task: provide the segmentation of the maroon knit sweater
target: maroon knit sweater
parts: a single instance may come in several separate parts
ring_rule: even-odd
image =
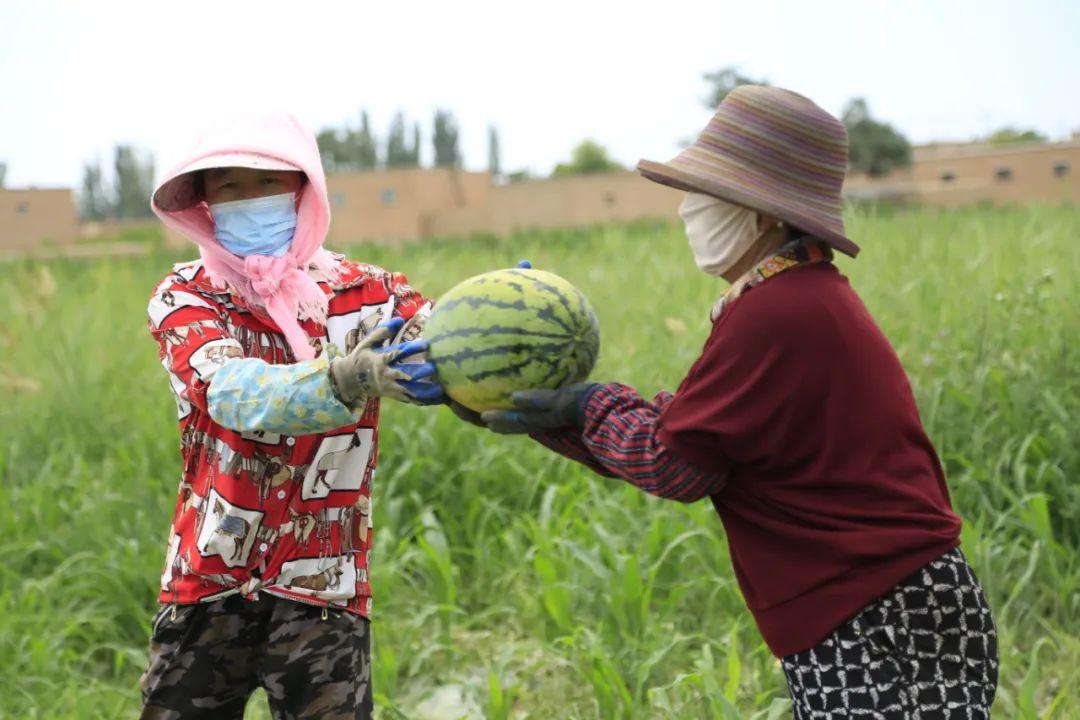
[[[726,530],[734,568],[747,603],[772,651],[780,657],[812,647],[903,579],[959,543],[960,521],[952,509],[941,465],[921,423],[909,382],[894,350],[844,276],[830,263],[816,263],[786,271],[744,294],[716,320],[702,354],[659,419],[657,437],[664,446],[702,470],[729,474],[725,488],[711,497]]]
[[[649,402],[627,385],[599,385],[586,401],[584,427],[538,434],[535,439],[605,475],[621,478],[649,493],[686,502],[710,496],[723,522],[735,571],[746,601],[772,651],[781,657],[815,646],[839,626],[911,574],[958,544],[960,521],[952,511],[939,459],[922,427],[907,378],[894,351],[845,278],[830,263],[814,263],[787,270],[748,290],[725,309],[715,324],[703,352],[675,394],[661,393]]]

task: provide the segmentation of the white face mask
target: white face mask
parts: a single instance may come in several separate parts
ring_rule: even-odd
[[[688,238],[697,266],[705,273],[719,277],[734,267],[760,236],[757,225],[759,215],[754,211],[701,193],[687,193],[679,208],[679,213],[685,225]]]

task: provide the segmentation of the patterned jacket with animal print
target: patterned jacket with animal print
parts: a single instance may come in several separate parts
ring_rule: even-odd
[[[231,594],[264,592],[320,605],[330,605],[368,616],[371,594],[367,568],[371,537],[371,482],[377,456],[378,399],[370,400],[353,423],[321,434],[287,436],[266,431],[236,432],[217,424],[209,414],[207,392],[215,372],[232,357],[258,358],[278,366],[296,361],[274,322],[234,294],[210,284],[200,261],[177,265],[156,288],[149,303],[149,330],[158,343],[160,359],[168,375],[178,408],[182,459],[182,472],[159,598],[163,604],[205,602]],[[301,324],[320,354],[329,343],[346,352],[381,320],[398,316],[408,321],[426,314],[431,304],[407,284],[406,277],[369,265],[350,262],[339,256],[341,280],[320,284],[330,297],[326,326],[307,321]]]

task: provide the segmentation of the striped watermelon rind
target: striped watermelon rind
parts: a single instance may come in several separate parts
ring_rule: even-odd
[[[583,294],[569,282],[554,273],[532,269],[506,269],[486,273],[464,280],[441,297],[426,324],[424,335],[431,343],[427,358],[436,365],[439,379],[450,398],[471,409],[478,411],[513,407],[508,397],[516,390],[536,388],[553,389],[585,380],[593,369],[599,352],[599,321]]]

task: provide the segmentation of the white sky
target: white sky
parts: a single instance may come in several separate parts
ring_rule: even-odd
[[[422,123],[424,160],[430,159],[431,116],[435,107],[452,108],[460,122],[466,167],[486,167],[486,127],[493,122],[500,132],[503,170],[526,168],[545,174],[584,137],[596,138],[627,166],[642,158],[667,159],[708,120],[703,72],[735,64],[744,73],[804,93],[837,115],[851,96],[866,96],[874,116],[894,124],[914,142],[969,138],[1007,124],[1035,128],[1055,138],[1080,128],[1080,3],[1075,0],[925,0],[908,2],[771,0],[706,0],[490,2],[397,0],[365,1],[119,1],[1,0],[0,5],[0,160],[9,163],[7,186],[78,186],[82,163],[97,157],[110,165],[115,142],[135,143],[156,153],[159,174],[190,145],[195,131],[223,107],[256,104],[290,108],[314,129],[356,120],[360,107],[368,108],[380,138],[397,108]]]

